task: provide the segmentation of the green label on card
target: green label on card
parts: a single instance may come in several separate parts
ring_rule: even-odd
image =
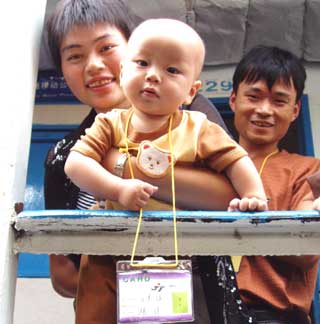
[[[185,292],[174,292],[172,293],[173,309],[173,313],[176,314],[188,313],[188,296],[187,291],[183,291]]]

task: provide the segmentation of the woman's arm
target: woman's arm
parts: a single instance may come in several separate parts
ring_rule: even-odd
[[[178,164],[175,168],[175,177],[176,203],[179,208],[187,209],[220,210],[227,210],[230,201],[237,196],[236,192],[230,182],[224,175],[216,173],[210,170],[201,168],[197,168],[189,166],[180,166]],[[162,178],[149,178],[136,167],[136,157],[131,157],[132,164],[135,177],[154,185],[160,189],[152,195],[158,199],[171,203],[172,202],[171,187],[171,177],[170,173]],[[115,149],[111,149],[101,164],[111,172],[115,174],[114,167],[121,154]],[[126,162],[123,175],[124,178],[130,178],[130,170]]]
[[[57,293],[64,297],[71,298],[75,298],[77,293],[78,279],[79,274],[78,269],[74,261],[71,260],[68,256],[62,255],[56,255],[52,254],[49,258],[50,258],[50,272],[51,282],[54,289]]]

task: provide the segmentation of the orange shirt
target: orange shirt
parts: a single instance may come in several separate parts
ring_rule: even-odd
[[[319,256],[268,256],[264,257],[260,256],[252,256],[248,257],[243,257],[241,263],[237,279],[241,296],[248,305],[265,307],[266,303],[280,309],[288,309],[294,306],[298,307],[308,314],[309,314],[314,292],[318,269]],[[285,151],[281,152],[271,157],[267,162],[261,176],[267,196],[270,199],[269,204],[269,210],[295,210],[302,199],[310,190],[306,178],[320,169],[320,160],[313,158],[289,153]]]
[[[237,160],[247,155],[246,151],[238,144],[217,124],[209,121],[203,113],[195,111],[183,111],[179,110],[174,114],[172,132],[172,141],[175,158],[177,162],[187,163],[191,163],[202,160],[206,160],[210,168],[220,172]],[[111,147],[125,148],[125,126],[131,110],[123,109],[115,109],[105,114],[98,114],[91,128],[86,130],[86,135],[81,137],[70,151],[77,151],[100,162]],[[128,141],[129,149],[137,148],[142,140],[147,140],[151,141],[158,147],[164,151],[169,152],[168,131],[168,124],[161,126],[160,128],[148,133],[143,133],[135,130],[130,123],[128,131]]]

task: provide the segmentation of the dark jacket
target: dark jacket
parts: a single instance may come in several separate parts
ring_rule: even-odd
[[[71,148],[80,137],[85,133],[85,129],[90,127],[94,120],[96,113],[93,108],[77,129],[67,135],[53,146],[50,149],[47,154],[45,164],[44,191],[45,209],[75,209],[76,204],[79,191],[78,187],[74,185],[66,175],[64,171],[65,163]]]

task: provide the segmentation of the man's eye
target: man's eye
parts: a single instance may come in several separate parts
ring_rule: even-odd
[[[169,73],[174,74],[179,74],[180,72],[177,68],[173,67],[168,67],[167,70]]]
[[[287,104],[288,102],[282,99],[274,99],[274,103],[277,105],[282,106]]]
[[[144,60],[137,60],[135,61],[137,65],[144,67],[148,66],[148,63]]]
[[[250,100],[258,100],[258,96],[249,94],[248,96],[247,94],[247,98]]]

